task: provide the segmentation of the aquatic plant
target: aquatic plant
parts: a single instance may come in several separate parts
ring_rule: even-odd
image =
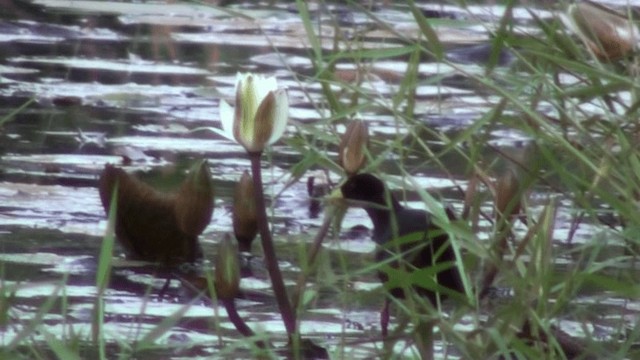
[[[235,111],[223,100],[220,104],[220,118],[222,125],[222,131],[214,127],[210,130],[224,135],[228,138],[237,142],[245,148],[250,159],[253,179],[253,186],[255,193],[255,207],[257,211],[257,222],[261,237],[266,266],[272,282],[273,289],[287,333],[291,336],[296,333],[296,317],[286,291],[279,266],[266,213],[261,170],[261,157],[265,147],[278,141],[284,132],[288,119],[288,98],[286,90],[278,88],[276,78],[252,74],[238,74],[235,87],[236,100]]]

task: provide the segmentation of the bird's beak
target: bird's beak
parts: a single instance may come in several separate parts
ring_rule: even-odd
[[[332,191],[328,198],[331,199],[344,199],[343,192],[342,194],[341,188],[338,187]]]

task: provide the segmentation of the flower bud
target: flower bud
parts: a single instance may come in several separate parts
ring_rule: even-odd
[[[232,242],[229,235],[225,234],[224,238],[219,245],[215,263],[215,283],[217,296],[219,299],[226,300],[232,299],[236,297],[239,291],[240,275],[240,269],[237,249]]]
[[[602,7],[586,2],[584,2],[570,5],[567,10],[569,21],[569,26],[581,39],[600,60],[615,60],[629,55],[635,48],[640,36],[636,27],[626,16],[614,12]]]
[[[353,120],[348,125],[345,133],[342,137],[339,146],[339,157],[338,161],[345,171],[348,176],[354,175],[364,166],[366,159],[365,155],[369,139],[368,129],[365,123],[361,120]]]
[[[255,194],[251,175],[245,170],[240,180],[236,185],[234,194],[233,217],[233,223],[234,233],[239,245],[240,252],[251,252],[251,246],[252,242],[256,236],[258,230],[257,223],[257,214],[255,202]]]
[[[518,178],[514,170],[508,169],[497,181],[495,188],[495,206],[498,216],[507,219],[520,213],[521,207],[521,199],[522,195]]]

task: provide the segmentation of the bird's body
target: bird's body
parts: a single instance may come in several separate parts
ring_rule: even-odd
[[[421,210],[403,208],[395,213],[397,220],[397,234],[393,231],[392,226],[384,226],[380,235],[377,236],[375,227],[373,239],[379,246],[376,256],[377,262],[383,262],[398,253],[402,253],[402,265],[397,261],[392,261],[391,266],[395,268],[404,267],[403,271],[412,271],[431,267],[435,265],[447,263],[451,266],[441,271],[436,275],[437,283],[453,291],[462,292],[463,287],[460,275],[455,265],[456,259],[455,254],[448,241],[448,235],[431,223],[431,215]],[[421,295],[429,298],[432,304],[436,306],[436,292],[414,285],[414,290]],[[400,298],[404,297],[402,289],[396,288],[389,289],[391,295]],[[388,281],[387,273],[380,271],[379,276],[383,284]],[[394,243],[393,239],[403,239],[399,245]],[[452,213],[447,212],[450,220],[455,220]],[[440,292],[442,299],[447,296]],[[441,250],[441,254],[435,255]]]
[[[411,287],[419,294],[426,297],[435,305],[437,296],[443,299],[451,292],[463,292],[464,290],[460,273],[456,265],[456,257],[447,234],[440,228],[432,222],[432,215],[422,210],[405,208],[387,191],[382,181],[370,174],[360,174],[352,177],[341,186],[342,196],[346,199],[364,202],[360,204],[366,210],[374,225],[372,238],[378,245],[376,260],[380,262],[389,261],[392,268],[409,272],[418,271],[435,266],[443,267],[432,280],[437,282],[437,286],[423,287],[415,284]],[[392,296],[402,299],[405,295],[402,287],[387,286]],[[379,271],[379,277],[383,283],[393,282],[385,271]],[[384,308],[382,316],[383,333],[386,333],[385,315],[388,323],[388,314]],[[455,216],[451,211],[447,210],[447,214],[450,220],[454,220]],[[424,283],[430,283],[429,279],[425,279]]]
[[[213,207],[213,197],[201,196],[205,205],[191,204],[197,196],[188,196],[195,190],[189,190],[188,179],[178,193],[171,195],[161,194],[119,168],[107,164],[99,179],[99,193],[105,211],[108,215],[111,206],[112,194],[117,185],[118,193],[116,199],[115,232],[128,257],[135,259],[162,263],[166,265],[175,265],[185,262],[193,262],[202,258],[202,250],[198,242],[198,236],[210,220]],[[194,221],[193,209],[197,210],[202,221]],[[209,176],[208,170],[204,176]]]

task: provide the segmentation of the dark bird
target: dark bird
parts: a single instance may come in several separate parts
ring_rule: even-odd
[[[364,208],[374,224],[373,239],[379,246],[375,257],[378,262],[390,261],[391,268],[411,272],[434,267],[441,268],[435,277],[436,284],[427,288],[413,284],[412,288],[419,294],[429,299],[435,307],[438,294],[443,299],[454,292],[463,294],[464,290],[460,273],[455,264],[456,257],[447,234],[432,222],[432,215],[425,211],[403,207],[386,188],[382,181],[370,174],[363,173],[351,177],[339,188],[343,199],[358,201],[357,205]],[[388,276],[387,272],[381,270],[378,274],[382,282],[386,284],[390,294],[397,298],[405,298],[403,288],[394,286],[390,281],[399,281]],[[389,318],[389,299],[386,299],[381,314],[382,335],[386,337]],[[450,209],[445,209],[450,220],[455,220],[455,216]],[[388,260],[401,254],[401,260]],[[422,279],[424,284],[429,284],[431,279]],[[416,237],[409,234],[416,234]]]
[[[169,266],[202,259],[202,250],[198,242],[198,237],[210,222],[213,211],[213,187],[207,163],[203,161],[194,167],[177,192],[169,195],[160,193],[121,169],[108,164],[101,174],[99,181],[99,193],[105,212],[109,214],[113,192],[117,187],[115,225],[116,236],[129,258],[162,263]]]

